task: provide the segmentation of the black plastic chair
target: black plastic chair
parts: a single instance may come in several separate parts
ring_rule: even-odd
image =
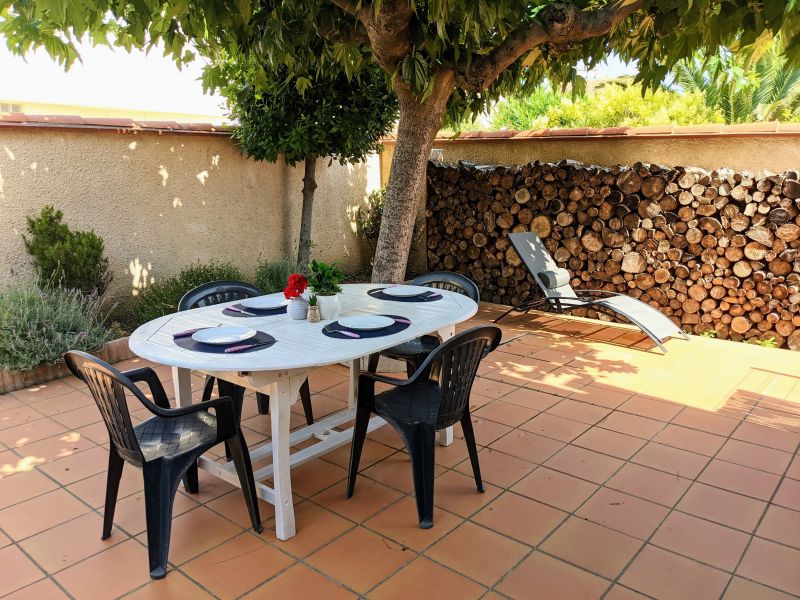
[[[491,326],[471,328],[451,338],[435,349],[409,379],[404,380],[387,377],[363,371],[359,378],[357,411],[352,444],[346,498],[353,496],[361,454],[372,412],[385,419],[402,437],[411,458],[414,485],[420,528],[426,529],[433,526],[433,496],[436,432],[460,421],[469,455],[478,492],[484,492],[469,407],[470,393],[481,359],[497,347],[501,338],[501,329]],[[390,384],[394,387],[375,396],[375,381]]]
[[[250,284],[236,281],[215,281],[196,287],[185,294],[179,302],[178,310],[181,311],[264,295],[260,289]],[[307,423],[310,426],[314,421],[309,384],[307,379],[300,388],[300,395]],[[269,395],[256,391],[256,397],[259,414],[265,415],[269,413]],[[215,377],[207,376],[205,382],[202,400],[205,401],[211,398],[215,381]],[[237,417],[241,417],[241,404],[237,405]],[[218,394],[223,395],[222,389]]]
[[[378,362],[381,356],[406,362],[408,376],[410,376],[427,357],[434,350],[440,345],[441,341],[437,335],[427,335],[400,344],[376,354],[370,355],[368,363],[368,371],[373,373],[377,372]],[[480,301],[480,292],[478,286],[470,279],[460,274],[451,272],[434,272],[418,276],[411,281],[411,285],[425,286],[459,293],[469,297],[477,303]]]
[[[161,579],[166,573],[174,498],[181,478],[188,492],[198,493],[197,459],[210,448],[224,441],[228,443],[243,492],[254,530],[260,533],[263,529],[260,518],[253,472],[247,445],[235,417],[234,400],[228,397],[220,397],[202,404],[172,409],[156,372],[147,367],[121,372],[97,358],[83,352],[71,351],[65,354],[65,361],[70,370],[89,387],[108,429],[110,446],[102,539],[110,537],[120,481],[125,461],[143,470],[150,577]],[[129,413],[126,392],[136,397],[154,416],[134,427]],[[154,400],[148,400],[134,382],[145,382]]]

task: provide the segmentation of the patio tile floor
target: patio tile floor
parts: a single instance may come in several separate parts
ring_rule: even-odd
[[[349,447],[343,447],[292,472],[298,534],[286,543],[274,538],[272,507],[262,502],[263,535],[250,530],[240,490],[200,472],[200,495],[177,494],[168,578],[155,582],[148,580],[141,478],[133,468],[125,468],[112,538],[99,540],[108,442],[97,410],[83,384],[70,377],[0,397],[0,597],[17,598],[405,598],[409,597],[591,599],[676,598],[774,599],[800,596],[800,459],[800,362],[796,353],[702,338],[669,341],[664,356],[629,327],[535,313],[503,321],[504,344],[484,361],[470,402],[487,493],[478,495],[459,427],[452,447],[437,449],[434,529],[418,530],[408,456],[396,434],[388,426],[369,434],[354,498],[343,499]],[[318,368],[309,379],[319,415],[345,406],[348,376],[342,367]],[[249,401],[244,412],[245,435],[254,447],[269,437],[269,424]],[[499,307],[484,304],[473,324],[496,316]],[[293,409],[292,426],[304,424],[299,402]],[[120,365],[122,369],[146,364],[133,359]],[[166,382],[170,370],[158,367]]]

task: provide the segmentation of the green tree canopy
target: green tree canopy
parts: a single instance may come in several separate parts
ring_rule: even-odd
[[[376,251],[373,279],[398,282],[403,276],[411,242],[416,206],[425,192],[425,166],[434,138],[446,115],[452,121],[485,109],[487,103],[520,90],[533,90],[544,78],[579,85],[575,65],[582,61],[593,67],[612,52],[639,67],[638,79],[647,87],[656,87],[679,60],[691,57],[698,49],[713,53],[724,46],[737,53],[767,36],[783,35],[787,60],[796,65],[800,56],[800,0],[463,0],[167,0],[127,3],[108,0],[0,0],[0,33],[6,34],[10,48],[22,52],[35,43],[66,62],[75,59],[72,40],[87,33],[100,40],[112,38],[123,46],[150,46],[159,42],[181,63],[193,49],[213,58],[220,50],[253,53],[265,64],[284,65],[294,77],[344,72],[350,78],[374,62],[389,76],[399,101],[398,137],[387,191],[384,223]]]

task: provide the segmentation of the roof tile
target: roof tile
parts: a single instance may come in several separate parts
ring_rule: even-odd
[[[550,137],[556,137],[567,136],[571,137],[576,136],[586,136],[591,132],[590,128],[564,128],[562,129],[550,129],[548,135]]]

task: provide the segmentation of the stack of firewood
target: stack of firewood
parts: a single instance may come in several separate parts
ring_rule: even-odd
[[[570,271],[574,288],[601,289],[629,294],[658,308],[688,332],[701,333],[714,329],[717,337],[738,340],[774,338],[778,345],[800,350],[800,183],[797,172],[757,176],[725,170],[713,171],[636,163],[632,168],[587,166],[566,160],[557,164],[540,162],[514,167],[428,164],[427,253],[429,270],[459,271],[479,283],[484,301],[515,305],[539,289],[509,242],[508,232],[536,231],[560,266]]]

